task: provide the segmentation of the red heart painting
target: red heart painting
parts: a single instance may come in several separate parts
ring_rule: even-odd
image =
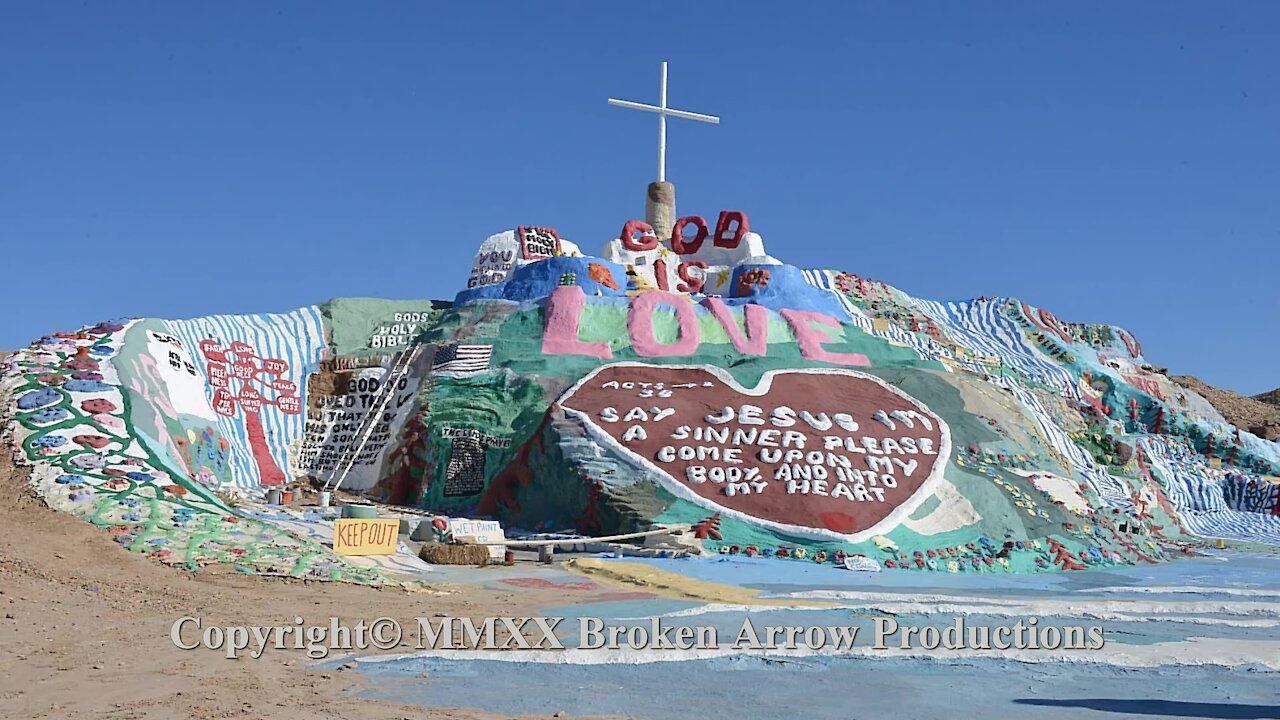
[[[760,526],[799,536],[857,542],[892,528],[921,504],[943,472],[950,449],[950,432],[943,420],[918,401],[873,375],[842,369],[783,370],[766,373],[754,390],[741,387],[724,370],[711,366],[663,366],[619,362],[599,368],[565,392],[558,404],[583,423],[597,441],[654,472],[655,479],[680,497]]]

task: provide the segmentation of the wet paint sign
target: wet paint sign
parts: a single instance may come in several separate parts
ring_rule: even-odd
[[[499,544],[506,538],[499,521],[474,520],[463,518],[450,518],[448,522],[450,531],[456,539],[469,538],[480,544],[486,544],[491,558],[497,560],[503,560],[507,546]]]
[[[333,550],[340,555],[390,555],[395,553],[399,529],[399,520],[392,518],[342,518],[335,520]]]

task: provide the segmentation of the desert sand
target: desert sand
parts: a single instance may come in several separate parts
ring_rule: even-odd
[[[260,657],[230,660],[215,651],[178,649],[169,638],[171,624],[182,615],[200,616],[208,624],[279,625],[299,615],[321,625],[333,616],[353,619],[389,616],[405,622],[439,613],[471,616],[516,615],[535,604],[552,602],[538,592],[504,593],[463,586],[433,586],[428,592],[297,581],[207,570],[191,573],[167,567],[116,546],[107,534],[76,518],[50,510],[26,489],[26,470],[15,468],[6,458],[0,461],[0,528],[5,529],[0,558],[0,717],[129,720],[140,718],[365,718],[372,720],[411,718],[486,719],[503,716],[465,709],[437,710],[344,696],[362,685],[358,673],[314,669],[302,651],[270,649]]]

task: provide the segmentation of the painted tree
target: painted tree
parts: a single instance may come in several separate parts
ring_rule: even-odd
[[[1151,428],[1151,432],[1158,435],[1166,433],[1166,427],[1165,412],[1162,405],[1156,405],[1155,416]]]
[[[1085,570],[1086,566],[1076,561],[1073,557],[1070,551],[1064,544],[1049,536],[1047,539],[1049,547],[1049,551],[1053,556],[1053,561],[1055,565],[1059,565],[1063,570]]]
[[[722,537],[719,531],[720,517],[720,513],[716,513],[691,527],[694,532],[695,538],[700,539],[705,539],[709,538],[721,541]]]
[[[1224,458],[1223,459],[1224,464],[1231,465],[1235,465],[1238,460],[1239,447],[1233,443],[1228,449]]]
[[[200,344],[200,350],[206,359],[209,384],[215,388],[212,405],[215,412],[226,417],[243,416],[246,433],[261,485],[279,485],[287,483],[287,478],[274,460],[261,419],[264,405],[273,406],[286,415],[298,415],[302,410],[295,383],[282,377],[289,371],[288,361],[272,358],[261,358],[252,346],[240,341],[233,342],[228,350],[212,339],[205,339]]]

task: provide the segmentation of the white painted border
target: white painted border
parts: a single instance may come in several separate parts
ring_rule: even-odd
[[[724,369],[710,365],[660,365],[636,362],[617,362],[598,367],[565,391],[556,402],[567,414],[582,422],[592,439],[604,446],[615,450],[655,475],[659,483],[678,497],[740,521],[790,535],[822,541],[862,542],[895,528],[924,502],[942,479],[951,454],[951,441],[949,427],[945,421],[921,402],[878,377],[853,370],[838,368],[784,369],[765,371],[756,387],[749,389],[742,386]],[[601,428],[584,412],[564,406],[564,402],[602,371],[619,367],[659,368],[677,370],[705,370],[741,394],[756,397],[769,393],[774,376],[786,374],[816,374],[839,375],[871,380],[911,403],[937,423],[942,433],[937,456],[928,476],[916,491],[880,521],[868,529],[852,534],[843,534],[817,528],[775,522],[729,508],[698,494],[649,460],[632,451]]]

